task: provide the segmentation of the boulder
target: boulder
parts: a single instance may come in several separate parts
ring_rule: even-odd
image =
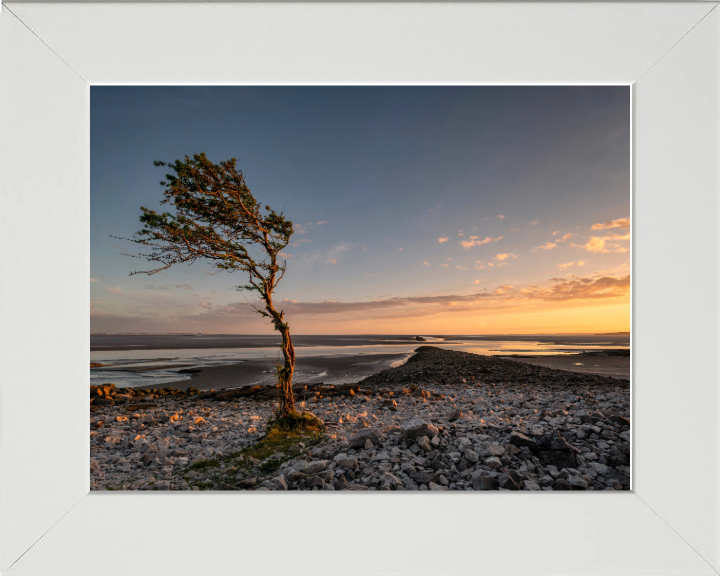
[[[420,436],[416,441],[418,445],[421,448],[426,452],[429,452],[433,450],[433,448],[427,436]]]
[[[472,474],[472,482],[474,490],[497,490],[498,484],[496,480],[492,477],[484,470],[478,470]]]
[[[512,431],[510,438],[510,444],[520,448],[524,446],[530,449],[534,454],[540,451],[539,445],[533,440],[522,434],[518,432]]]
[[[435,426],[423,421],[415,419],[405,423],[401,427],[403,434],[405,438],[414,440],[422,436],[432,437],[438,434],[438,430]]]
[[[512,490],[521,490],[523,483],[523,478],[516,472],[514,470],[510,470],[507,474],[501,474],[498,478],[498,483],[500,487],[505,489]]]
[[[367,441],[370,440],[373,444],[377,444],[378,440],[378,436],[376,432],[372,430],[368,429],[359,432],[354,438],[350,440],[349,448],[353,448],[356,449],[365,447]]]
[[[343,467],[355,470],[359,468],[359,464],[357,458],[352,458],[347,457],[336,460],[337,465]]]

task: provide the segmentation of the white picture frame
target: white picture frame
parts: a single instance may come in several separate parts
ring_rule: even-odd
[[[720,15],[717,2],[623,3],[37,3],[15,1],[4,4],[0,16],[0,251],[0,572],[14,576],[49,574],[236,574],[455,575],[475,573],[513,575],[708,575],[720,573],[719,333]],[[99,84],[629,84],[633,86],[633,286],[632,365],[633,489],[631,493],[310,493],[89,493],[89,86]]]

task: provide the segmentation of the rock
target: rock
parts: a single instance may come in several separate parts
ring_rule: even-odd
[[[615,414],[610,417],[609,420],[614,423],[621,426],[625,426],[629,427],[630,425],[630,420],[619,415]]]
[[[494,469],[498,469],[502,467],[502,463],[498,457],[493,456],[488,458],[484,461],[484,464]]]
[[[499,457],[503,455],[505,453],[505,449],[501,446],[497,446],[493,445],[488,447],[488,452],[492,455],[490,456],[495,456]]]
[[[312,488],[316,487],[320,487],[324,486],[325,482],[323,479],[317,476],[312,476],[307,479],[307,485]]]
[[[466,459],[471,463],[476,463],[480,460],[479,459],[478,453],[471,449],[467,449],[463,454]]]
[[[397,411],[398,407],[396,400],[392,399],[388,399],[390,400],[385,400],[381,405],[381,407],[386,408],[392,411]]]
[[[288,486],[286,480],[282,478],[276,478],[276,489],[279,490],[288,490]]]
[[[447,419],[449,422],[453,422],[463,417],[464,413],[460,410],[459,409],[453,411],[448,414]]]
[[[418,471],[419,472],[414,472],[408,475],[417,483],[420,484],[426,484],[437,479],[437,474],[433,473]]]
[[[380,489],[389,489],[394,490],[402,486],[402,481],[391,473],[385,473],[381,478]]]
[[[346,490],[350,489],[350,484],[347,479],[343,476],[339,476],[335,481],[334,486],[336,491],[337,490]]]
[[[520,454],[520,450],[521,449],[516,446],[511,444],[507,444],[505,447],[505,450],[508,454],[513,455],[517,455],[519,452]]]
[[[510,444],[518,447],[519,448],[524,446],[530,449],[534,453],[540,452],[540,447],[535,441],[520,433],[512,431],[510,437]]]
[[[376,432],[372,430],[362,430],[350,441],[349,448],[356,449],[361,448],[365,448],[368,440],[373,444],[377,444],[378,440],[378,436]]]
[[[233,399],[240,395],[240,390],[230,390],[228,391],[219,393],[213,397],[213,400],[218,401],[225,401]]]
[[[497,490],[498,486],[497,481],[492,477],[484,470],[478,470],[472,474],[472,482],[474,490]]]
[[[298,470],[291,470],[286,475],[286,479],[293,484],[305,476]]]
[[[317,474],[325,469],[329,461],[323,460],[318,460],[314,461],[308,463],[305,467],[305,473],[309,475]]]
[[[553,485],[553,490],[573,490],[572,486],[568,483],[568,481],[562,478],[560,478],[555,481],[554,487]]]
[[[433,449],[427,436],[420,436],[416,441],[418,445],[421,448],[426,452],[430,452]]]
[[[359,469],[359,464],[357,458],[346,458],[348,457],[336,460],[337,465],[343,467],[355,470]]]
[[[609,469],[607,465],[592,461],[588,463],[588,467],[596,472],[598,475],[603,476],[607,475]]]
[[[245,479],[238,482],[237,485],[238,487],[246,489],[254,486],[258,483],[256,478],[248,478],[250,479]]]
[[[584,490],[588,488],[588,483],[582,478],[578,476],[571,476],[566,480],[574,490]]]
[[[404,437],[410,439],[416,439],[422,436],[432,437],[438,434],[438,429],[434,426],[423,421],[415,419],[405,423],[401,427]]]
[[[560,435],[556,430],[542,437],[539,444],[541,449],[537,456],[543,464],[556,466],[558,469],[567,468],[574,468],[577,464],[575,456],[575,449],[571,446]]]
[[[434,491],[438,491],[443,489],[442,486],[439,485],[433,482],[430,482],[428,486],[430,490]]]
[[[512,490],[520,490],[522,486],[523,482],[523,478],[519,474],[513,470],[511,470],[505,474],[501,474],[498,478],[498,483],[500,487],[505,489]]]

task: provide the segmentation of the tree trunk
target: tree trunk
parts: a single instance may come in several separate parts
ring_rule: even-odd
[[[280,331],[282,336],[283,342],[284,367],[280,373],[279,381],[280,385],[280,411],[285,414],[290,414],[295,412],[295,405],[292,387],[292,380],[294,371],[295,359],[294,349],[292,343],[288,326],[283,323]]]
[[[282,339],[282,344],[281,348],[284,356],[284,367],[278,366],[278,381],[280,385],[279,397],[280,409],[280,414],[291,414],[295,412],[295,408],[294,397],[292,389],[292,380],[294,371],[295,359],[294,348],[291,339],[288,325],[283,322],[283,312],[278,313],[274,308],[272,301],[271,294],[265,295],[266,308],[272,318],[274,323],[275,329],[281,333]]]

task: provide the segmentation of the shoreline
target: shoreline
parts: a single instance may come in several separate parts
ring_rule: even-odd
[[[260,460],[250,455],[264,434],[266,424],[273,412],[273,387],[243,398],[244,388],[234,392],[143,394],[144,403],[130,395],[113,405],[91,405],[91,489],[239,490],[243,489],[276,490],[628,490],[630,470],[629,381],[555,369],[507,359],[420,346],[406,364],[376,373],[348,386],[312,385],[296,390],[298,410],[309,410],[326,423],[326,432],[314,442],[298,442]]]

